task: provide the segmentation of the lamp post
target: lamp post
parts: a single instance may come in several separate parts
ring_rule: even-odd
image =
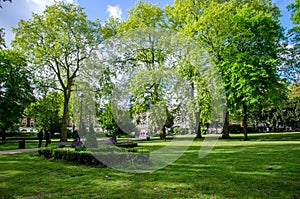
[[[82,117],[83,113],[82,115],[83,107],[83,100],[84,96],[82,92],[79,96],[80,100],[80,114],[79,129],[79,135],[83,135],[84,133],[84,126]]]

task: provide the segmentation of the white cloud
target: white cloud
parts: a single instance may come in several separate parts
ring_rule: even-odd
[[[14,36],[11,30],[12,27],[17,27],[18,22],[22,19],[27,20],[31,17],[33,12],[39,14],[40,14],[44,11],[45,7],[49,5],[52,5],[56,2],[53,0],[24,0],[20,1],[12,1],[12,3],[6,2],[1,4],[3,8],[0,11],[0,27],[6,28],[5,29],[5,33],[6,33],[5,37],[6,43],[9,46],[10,41],[12,40]],[[76,3],[76,0],[64,0],[65,2],[70,3]]]
[[[108,12],[110,17],[112,17],[120,19],[122,18],[122,13],[123,15],[121,8],[120,9],[119,5],[114,6],[108,5],[107,6],[107,12]]]

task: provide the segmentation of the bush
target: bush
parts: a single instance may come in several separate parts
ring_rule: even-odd
[[[48,159],[53,157],[53,154],[54,148],[48,147],[41,147],[43,148],[39,148],[38,151],[39,155],[42,156],[43,156]]]
[[[75,147],[75,151],[87,151],[87,150],[86,146],[82,145],[83,146]]]
[[[139,150],[127,149],[129,151],[125,152],[118,150],[113,146],[104,146],[107,148],[101,148],[96,151],[92,152],[88,151],[79,151],[69,148],[40,148],[38,151],[41,156],[43,155],[46,158],[62,159],[63,160],[73,162],[77,162],[80,164],[97,165],[106,166],[97,159],[99,159],[108,164],[112,166],[126,163],[130,163],[133,161],[140,163],[144,163],[148,161],[150,154],[143,150]],[[114,147],[115,151],[111,150]],[[136,153],[127,153],[129,152],[134,152]]]
[[[233,134],[238,133],[242,133],[243,131],[243,127],[242,127],[238,124],[232,124],[228,126],[228,128],[229,132]]]
[[[125,148],[132,148],[137,147],[138,144],[135,142],[124,142],[120,143],[116,143],[115,146]]]

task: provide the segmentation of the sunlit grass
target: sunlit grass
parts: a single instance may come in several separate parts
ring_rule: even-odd
[[[74,163],[50,159],[48,160],[38,157],[37,153],[30,153],[10,155],[0,155],[1,166],[0,171],[0,198],[128,198],[269,198],[284,198],[289,199],[300,198],[300,133],[284,134],[250,134],[250,141],[240,141],[241,135],[233,135],[233,140],[219,140],[211,152],[204,158],[199,158],[198,155],[202,140],[194,141],[191,147],[181,158],[165,168],[153,172],[143,173],[127,173],[108,168],[97,168],[85,166],[80,166]],[[138,143],[141,147],[156,150],[168,143],[160,141]]]

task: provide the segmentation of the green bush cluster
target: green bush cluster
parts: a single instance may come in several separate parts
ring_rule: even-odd
[[[144,153],[147,151],[141,150],[125,150],[128,152],[120,151],[114,147],[115,150],[110,150],[113,148],[106,146],[95,149],[91,151],[81,150],[75,150],[71,148],[40,148],[38,151],[39,155],[49,159],[49,158],[60,159],[72,162],[76,162],[80,164],[95,165],[104,167],[105,165],[101,162],[103,162],[112,166],[122,164],[126,164],[132,162],[142,163],[146,163],[149,159],[149,153]]]
[[[243,128],[240,124],[232,124],[228,126],[229,130],[230,133],[232,134],[236,134],[243,133],[244,129]],[[253,133],[264,132],[266,131],[266,128],[264,127],[258,127],[248,126],[247,128],[247,132],[249,133]]]
[[[125,148],[132,148],[137,147],[138,144],[135,142],[119,142],[121,143],[116,143],[115,146]]]

